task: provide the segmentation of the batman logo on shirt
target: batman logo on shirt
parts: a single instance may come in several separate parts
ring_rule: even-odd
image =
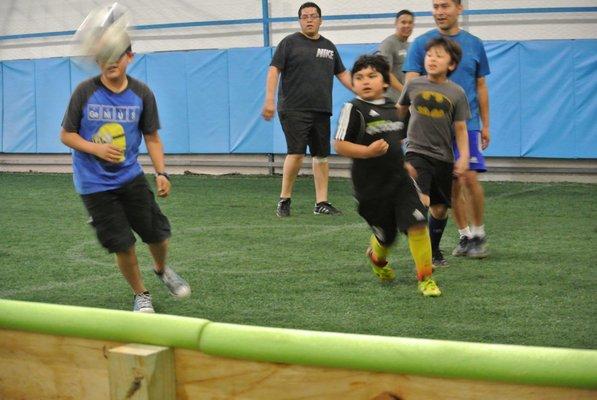
[[[452,105],[449,99],[439,92],[427,91],[423,91],[415,98],[414,107],[418,113],[433,118],[442,118],[451,111]]]

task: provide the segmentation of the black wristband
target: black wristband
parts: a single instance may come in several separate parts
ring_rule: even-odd
[[[159,176],[164,176],[169,182],[170,180],[170,175],[165,172],[159,172],[157,173],[156,174],[156,179]]]

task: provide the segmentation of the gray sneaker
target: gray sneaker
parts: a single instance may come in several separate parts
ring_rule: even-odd
[[[133,310],[134,312],[151,313],[155,312],[152,305],[152,301],[151,296],[149,292],[143,292],[145,293],[136,294],[134,297],[134,305]]]
[[[467,255],[468,257],[478,259],[486,258],[489,254],[487,247],[487,243],[486,237],[473,237],[470,241],[469,247]]]
[[[466,256],[468,253],[469,248],[471,241],[467,236],[461,236],[459,242],[459,243],[456,248],[452,251],[452,255],[455,256]]]
[[[165,284],[169,291],[172,296],[179,298],[183,298],[187,297],[191,294],[191,290],[189,284],[173,270],[166,266],[164,270],[161,274],[154,271],[157,277]]]

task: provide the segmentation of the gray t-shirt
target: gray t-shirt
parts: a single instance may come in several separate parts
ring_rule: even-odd
[[[408,81],[397,104],[408,105],[410,112],[410,119],[407,131],[406,153],[412,152],[422,154],[446,162],[454,162],[452,143],[454,132],[453,127],[454,121],[467,121],[470,117],[470,111],[467,98],[464,91],[460,86],[449,80],[442,83],[435,83],[430,81],[426,75]]]
[[[393,34],[382,41],[379,50],[382,55],[386,58],[390,66],[390,72],[396,76],[400,82],[404,84],[404,73],[402,69],[406,56],[409,43],[400,40],[397,35]],[[400,92],[390,87],[386,93],[386,97],[389,97],[396,102],[400,96]]]

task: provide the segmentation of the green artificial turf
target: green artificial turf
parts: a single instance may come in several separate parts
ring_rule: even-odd
[[[380,284],[371,273],[364,255],[370,230],[356,212],[349,179],[334,178],[330,182],[330,201],[345,213],[338,217],[313,215],[313,178],[301,177],[297,180],[290,219],[280,219],[274,215],[281,177],[232,175],[228,176],[174,176],[172,196],[158,201],[173,227],[169,264],[189,281],[193,290],[192,298],[180,301],[170,297],[151,271],[151,259],[147,249],[139,240],[137,249],[146,285],[152,293],[157,312],[242,324],[368,334],[468,341],[597,349],[597,308],[595,268],[597,257],[597,185],[550,183],[486,183],[486,226],[491,256],[483,261],[448,257],[450,266],[436,271],[435,277],[444,294],[438,298],[423,298],[417,291],[413,264],[403,235],[389,257],[399,276],[394,284]],[[81,201],[74,191],[70,175],[1,173],[0,186],[0,298],[128,310],[132,309],[132,295],[113,260],[97,243]],[[450,220],[441,245],[447,255],[457,243],[457,233]]]

